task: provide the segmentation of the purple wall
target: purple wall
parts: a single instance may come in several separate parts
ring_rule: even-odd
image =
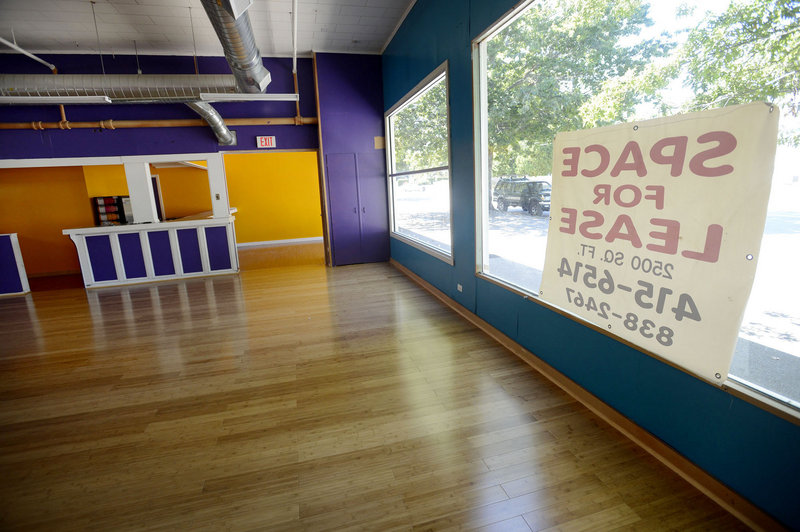
[[[316,126],[233,126],[239,139],[236,147],[220,147],[210,127],[152,128],[108,130],[93,129],[55,130],[0,130],[0,159],[51,158],[217,152],[221,151],[256,150],[256,135],[275,135],[278,149],[317,149],[321,135],[326,154],[349,154],[355,166],[351,175],[330,172],[327,176],[330,194],[327,199],[330,216],[356,215],[350,223],[336,225],[347,229],[331,231],[330,238],[335,264],[389,260],[388,218],[384,149],[375,149],[375,137],[383,137],[383,104],[380,56],[341,54],[317,54],[317,78],[315,88],[314,67],[310,59],[298,59],[298,77],[301,116],[316,116],[315,90],[320,91],[320,132]],[[66,105],[67,120],[73,121],[177,119],[199,117],[184,104],[115,104],[109,105]],[[214,103],[223,118],[295,117],[294,102]],[[140,56],[139,61],[143,74],[194,74],[193,57],[158,56]],[[60,121],[58,105],[45,106],[0,106],[0,122]],[[43,59],[55,64],[61,74],[101,74],[100,58],[95,55],[41,55]],[[294,93],[290,58],[265,58],[263,62],[272,77],[269,93]],[[19,54],[0,54],[0,73],[49,73],[44,66]],[[136,73],[137,65],[135,56],[103,56],[107,74]],[[231,73],[227,63],[222,57],[199,57],[198,61],[200,74]],[[347,189],[351,195],[344,202],[337,193]],[[221,263],[230,258],[219,256]]]
[[[259,135],[275,135],[278,149],[317,149],[318,141],[316,126],[235,126],[230,128],[238,133],[238,146],[220,147],[209,127],[153,128],[110,130],[88,129],[35,131],[31,130],[0,130],[0,158],[7,159],[193,153],[245,150],[256,150],[255,137]],[[200,117],[183,104],[121,104],[117,105],[66,105],[67,120],[74,121],[179,119],[186,118],[196,119]],[[224,118],[275,117],[294,117],[296,105],[292,102],[248,102],[213,104]],[[194,64],[192,56],[140,56],[139,61],[143,74],[194,74]],[[53,106],[0,106],[0,122],[60,121],[59,107]],[[102,74],[98,55],[54,55],[40,56],[56,66],[60,74]],[[316,106],[312,63],[310,59],[298,59],[298,82],[300,94],[300,110],[303,117],[316,116]],[[267,90],[272,93],[294,93],[290,58],[265,58],[263,62],[273,78]],[[48,68],[19,54],[0,54],[0,74],[49,74]],[[137,71],[135,56],[103,56],[106,74],[131,74]],[[223,57],[198,57],[200,74],[230,74],[230,69]]]
[[[375,137],[384,137],[381,56],[317,53],[316,67],[320,113],[319,119],[328,195],[332,260],[334,265],[386,261],[389,256],[389,238],[386,184],[385,150],[375,148]]]
[[[318,53],[316,57],[316,67],[319,87],[320,111],[320,125],[322,129],[323,147],[326,154],[374,151],[374,136],[384,136],[381,67],[381,56],[344,54]]]
[[[10,235],[0,235],[0,295],[4,294],[21,293],[23,289],[19,271],[17,267],[16,258],[13,248]]]

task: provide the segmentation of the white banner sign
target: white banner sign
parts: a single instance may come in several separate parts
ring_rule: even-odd
[[[764,227],[777,139],[778,110],[762,102],[641,122],[558,134],[555,139],[551,215],[541,293],[543,299],[658,355],[710,381],[720,383],[727,374],[754,275]]]

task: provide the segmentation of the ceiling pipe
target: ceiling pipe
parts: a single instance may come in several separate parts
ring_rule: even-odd
[[[297,94],[298,98],[296,102],[296,115],[299,119],[300,115],[299,95],[299,91],[297,73],[297,35],[298,13],[298,0],[293,0],[293,8],[292,12],[293,16],[293,30],[292,34],[293,46],[293,63],[292,72],[295,94]]]
[[[30,58],[44,65],[50,69],[53,75],[57,75],[58,71],[56,66],[25,50],[14,43],[8,41],[0,37],[0,42]],[[64,105],[60,104],[58,105],[61,118],[61,125],[67,122]],[[12,31],[12,37],[13,35],[13,29]]]
[[[241,92],[252,93],[259,93],[264,92],[271,81],[271,75],[263,65],[260,53],[256,45],[249,16],[246,12],[242,13],[236,18],[227,10],[215,0],[200,0],[222,45],[226,57]]]
[[[201,116],[208,124],[211,128],[217,139],[219,144],[226,146],[236,145],[237,141],[236,136],[225,124],[222,118],[216,110],[208,102],[190,102],[186,105]]]
[[[292,12],[293,16],[293,29],[292,33],[293,49],[293,73],[296,74],[297,70],[297,48],[298,14],[298,0],[293,0],[293,8]]]
[[[48,62],[25,50],[14,43],[0,37],[0,43],[1,43],[13,49],[18,52],[23,54],[32,59],[42,64],[47,67],[55,74],[58,72],[56,66]]]
[[[145,128],[176,127],[195,127],[208,125],[205,120],[197,119],[130,120],[118,120],[108,119],[106,120],[73,122],[69,121],[59,122],[45,122],[41,121],[0,123],[0,130],[34,130],[57,129],[107,129],[111,130],[118,129]],[[317,125],[319,120],[315,117],[303,117],[299,120],[295,117],[277,117],[273,118],[266,117],[262,118],[231,118],[223,120],[226,126],[264,126],[287,125]]]

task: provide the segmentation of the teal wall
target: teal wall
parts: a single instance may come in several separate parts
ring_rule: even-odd
[[[384,110],[389,108],[446,59],[449,69],[454,267],[393,238],[391,244],[391,257],[401,263],[651,433],[790,528],[800,530],[800,427],[561,315],[475,276],[475,211],[472,100],[471,41],[516,4],[513,0],[418,0],[383,55]],[[463,293],[456,290],[457,282],[463,286]]]

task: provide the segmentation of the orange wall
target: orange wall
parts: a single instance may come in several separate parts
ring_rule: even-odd
[[[61,233],[62,229],[71,228],[92,227],[94,223],[82,167],[55,167],[48,168],[0,169],[0,196],[2,203],[0,210],[0,233],[18,233],[21,251],[27,274],[32,276],[80,271],[76,250],[71,240]]]
[[[163,201],[164,214],[167,219],[178,218],[212,210],[208,173],[204,170],[193,168],[153,168],[150,173],[158,175],[161,188],[161,194]]]
[[[236,236],[239,243],[318,237],[322,237],[322,227],[317,160],[317,152],[279,152],[259,154],[225,154],[224,159],[230,205],[239,209],[235,216]]]
[[[89,197],[110,196],[128,196],[129,194],[124,166],[120,165],[107,165],[87,166],[83,167],[83,171],[86,183],[86,190]]]

